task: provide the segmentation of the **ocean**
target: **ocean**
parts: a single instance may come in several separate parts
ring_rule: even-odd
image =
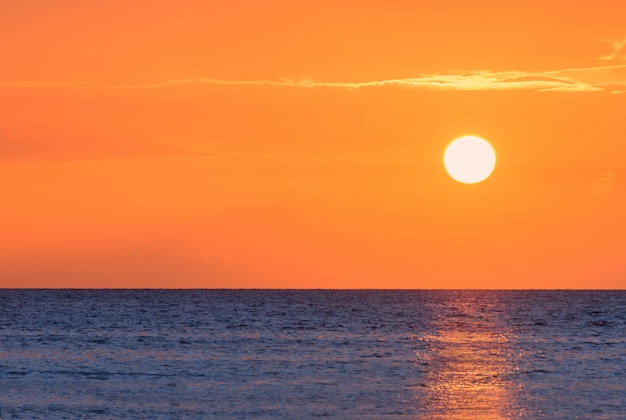
[[[309,418],[320,417],[365,419],[392,418],[462,419],[533,418],[626,418],[626,291],[272,290],[5,290],[0,290],[0,416],[4,419],[108,418],[169,419]]]

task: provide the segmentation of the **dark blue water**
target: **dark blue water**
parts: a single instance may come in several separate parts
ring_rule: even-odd
[[[626,291],[279,291],[253,290],[0,290],[0,404],[2,418],[297,418],[323,416],[350,418],[576,418],[626,418]]]

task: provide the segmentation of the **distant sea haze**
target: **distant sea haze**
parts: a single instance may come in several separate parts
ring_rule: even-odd
[[[5,290],[0,290],[0,403],[2,419],[33,418],[304,418],[321,416],[345,418],[569,418],[626,418],[626,291],[574,291],[242,290]]]

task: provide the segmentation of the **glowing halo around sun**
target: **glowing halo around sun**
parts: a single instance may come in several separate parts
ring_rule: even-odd
[[[485,140],[476,136],[463,136],[450,143],[446,149],[444,155],[444,165],[449,175],[455,180],[462,183],[471,184],[477,183],[482,181],[489,177],[495,168],[496,156],[493,147]]]

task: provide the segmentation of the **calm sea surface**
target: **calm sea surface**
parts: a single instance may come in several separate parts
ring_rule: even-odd
[[[626,291],[373,291],[163,290],[0,290],[0,409],[3,420],[17,418],[304,418],[320,416],[351,418],[612,418],[626,418]]]

